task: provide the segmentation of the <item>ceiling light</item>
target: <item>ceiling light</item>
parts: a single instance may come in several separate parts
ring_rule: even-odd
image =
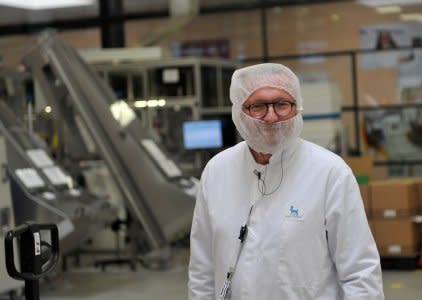
[[[387,14],[400,13],[402,10],[400,6],[394,5],[390,5],[392,6],[383,6],[375,7],[375,9],[378,14]]]
[[[149,107],[157,107],[158,105],[158,100],[154,99],[150,100],[148,100],[147,105]]]
[[[93,5],[95,0],[59,0],[61,1],[55,0],[0,0],[0,5],[5,6],[9,6],[24,9],[34,10],[51,9],[57,8],[74,7],[82,6]]]
[[[395,5],[404,5],[421,4],[421,0],[357,0],[356,2],[360,4],[372,7],[382,6]]]
[[[166,105],[166,100],[164,99],[159,99],[157,103],[158,105],[158,106],[162,107]]]
[[[142,108],[147,106],[147,101],[143,100],[138,100],[134,102],[134,106],[138,108]]]

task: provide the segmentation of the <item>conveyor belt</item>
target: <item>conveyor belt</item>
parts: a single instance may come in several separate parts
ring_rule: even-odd
[[[110,104],[116,101],[110,87],[105,84],[95,71],[83,61],[75,50],[52,32],[45,32],[39,37],[38,42],[24,58],[23,62],[31,71],[35,81],[39,84],[43,94],[49,102],[55,112],[60,114],[56,117],[66,119],[63,115],[67,113],[67,107],[70,103],[72,109],[79,117],[94,142],[98,152],[107,165],[123,196],[132,218],[140,224],[143,231],[142,235],[151,250],[162,248],[172,241],[188,233],[190,228],[194,204],[194,197],[183,189],[174,177],[169,179],[159,168],[153,158],[142,145],[143,133],[134,134],[134,130],[139,130],[141,126],[135,126],[137,119],[123,127],[115,120],[110,109]]]
[[[111,206],[106,199],[95,197],[80,188],[70,188],[66,186],[58,186],[51,182],[43,173],[42,169],[28,155],[28,150],[45,151],[37,143],[36,138],[26,131],[22,124],[4,102],[0,100],[0,133],[5,139],[7,158],[7,171],[9,175],[14,211],[14,217],[16,226],[29,221],[44,223],[54,223],[58,225],[61,242],[61,254],[67,254],[80,247],[82,243],[93,236],[98,230],[103,228],[105,223],[114,220],[117,210]],[[40,178],[44,185],[36,187],[27,186],[19,175],[21,170],[29,170]]]

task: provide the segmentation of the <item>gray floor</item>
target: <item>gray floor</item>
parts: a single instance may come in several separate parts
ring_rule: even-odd
[[[53,300],[88,299],[97,300],[120,299],[124,300],[161,299],[172,299],[176,300],[187,299],[187,292],[186,281],[187,283],[186,267],[180,267],[165,271],[152,271],[140,270],[136,272],[129,271],[128,268],[124,269],[109,268],[105,273],[97,270],[87,269],[76,270],[67,273],[55,283],[49,284],[49,288],[42,287],[41,299],[46,300]]]
[[[95,300],[121,299],[122,300],[162,299],[187,300],[187,267],[189,254],[187,249],[180,249],[174,253],[171,267],[165,270],[157,271],[145,269],[139,264],[136,271],[131,271],[128,265],[119,266],[115,265],[108,266],[104,272],[100,268],[88,267],[77,268],[71,267],[69,271],[54,276],[47,282],[42,283],[41,288],[41,300],[64,300],[77,299],[82,300],[86,299]]]
[[[384,271],[383,274],[384,287],[385,295],[387,300],[418,300],[422,299],[422,270],[417,270],[415,271]]]
[[[147,270],[141,267],[135,272],[130,271],[128,267],[122,266],[111,266],[107,268],[105,272],[91,267],[72,268],[67,272],[60,274],[50,282],[43,283],[41,287],[41,299],[46,300],[66,300],[75,299],[82,300],[86,299],[97,300],[119,299],[126,300],[158,299],[187,300],[187,263],[186,254],[182,253],[179,257],[174,266],[167,270],[163,271],[155,271]],[[414,271],[387,271],[383,272],[385,294],[387,300],[418,300],[422,299],[422,270]]]

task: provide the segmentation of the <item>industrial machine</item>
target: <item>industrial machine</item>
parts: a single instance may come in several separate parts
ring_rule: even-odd
[[[111,89],[90,66],[86,64],[74,49],[52,32],[45,32],[39,36],[38,41],[23,58],[23,62],[28,69],[47,103],[51,105],[54,118],[57,122],[65,121],[70,124],[74,124],[85,144],[90,144],[89,148],[96,152],[105,163],[124,199],[131,221],[132,240],[137,242],[137,252],[148,253],[165,248],[172,242],[184,237],[189,233],[192,218],[197,179],[185,176],[165,150],[140,123],[135,113],[128,104],[117,99]]]
[[[176,160],[183,171],[198,176],[209,159],[218,152],[237,143],[240,139],[232,122],[231,115],[231,103],[229,99],[229,87],[233,71],[240,66],[238,62],[231,60],[219,58],[191,57],[167,58],[137,62],[130,62],[93,64],[94,68],[111,87],[116,97],[132,107],[143,127],[148,128],[159,138],[164,147]],[[188,147],[184,144],[185,136],[184,126],[188,121],[218,121],[221,125],[222,143],[195,148]]]
[[[3,241],[7,232],[12,229],[15,225],[13,211],[13,204],[11,199],[10,190],[10,184],[7,176],[4,169],[7,164],[6,147],[5,140],[2,134],[0,134],[0,165],[2,169],[2,174],[0,182],[0,226],[1,224],[0,233],[0,239]],[[12,279],[7,275],[5,261],[6,260],[4,247],[0,245],[0,294],[8,294],[12,299],[17,290],[21,288],[23,284]]]
[[[57,225],[53,223],[49,224],[40,224],[27,222],[7,232],[4,241],[6,257],[6,265],[8,274],[13,278],[17,280],[21,280],[25,281],[25,299],[30,300],[39,300],[39,280],[53,270],[59,259],[59,237]],[[19,251],[19,259],[14,259],[16,258],[15,252]],[[16,261],[19,261],[19,267],[17,267]]]
[[[0,101],[0,134],[5,138],[7,161],[3,166],[3,176],[8,176],[13,204],[13,215],[16,226],[28,221],[41,222],[52,222],[58,225],[62,248],[62,254],[66,255],[77,249],[100,229],[113,220],[116,209],[111,206],[107,199],[94,196],[76,184],[75,180],[53,159],[38,137],[28,132],[4,101]]]

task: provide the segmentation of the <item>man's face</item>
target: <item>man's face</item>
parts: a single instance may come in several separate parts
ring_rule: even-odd
[[[271,87],[263,87],[252,93],[242,106],[243,112],[252,117],[263,121],[267,123],[273,123],[287,120],[296,115],[296,108],[295,101],[291,95],[282,89]]]
[[[289,136],[292,132],[294,124],[286,121],[293,118],[297,113],[294,99],[290,94],[278,88],[270,87],[264,87],[257,90],[246,100],[242,106],[242,110],[244,114],[250,117],[249,121],[245,119],[244,124],[245,127],[250,134],[251,139],[253,135],[257,139],[257,143],[266,145],[271,147],[278,145]]]

